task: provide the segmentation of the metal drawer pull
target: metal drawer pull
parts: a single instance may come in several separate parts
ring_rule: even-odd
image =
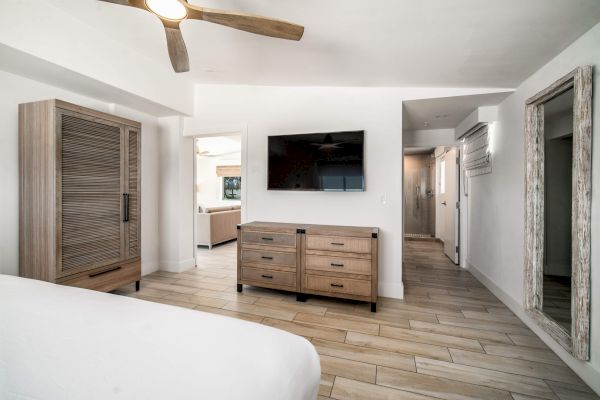
[[[331,266],[334,267],[344,267],[344,264],[341,264],[331,263]]]
[[[104,271],[98,273],[90,274],[89,277],[91,278],[95,277],[112,272],[119,270],[123,267],[120,266],[115,268],[114,268]]]
[[[273,260],[273,257],[267,256],[262,256],[262,259],[269,260]]]
[[[273,241],[274,239],[270,237],[263,237],[260,239],[267,241]]]
[[[269,279],[273,279],[273,276],[271,275],[260,275],[264,278]]]
[[[342,284],[336,284],[332,283],[331,286],[331,287],[342,288],[345,286]]]
[[[335,242],[331,242],[331,245],[342,246],[345,244],[343,243]]]

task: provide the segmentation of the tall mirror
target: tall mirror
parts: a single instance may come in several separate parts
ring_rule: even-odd
[[[544,234],[543,275],[542,290],[543,294],[542,311],[560,325],[564,327],[567,332],[571,332],[571,323],[572,239],[571,229],[572,225],[572,197],[573,113],[574,89],[572,88],[544,104],[544,181],[545,185],[544,196]]]
[[[553,338],[578,359],[589,360],[590,240],[591,188],[592,93],[592,67],[580,67],[526,101],[526,173],[525,270],[525,309]]]

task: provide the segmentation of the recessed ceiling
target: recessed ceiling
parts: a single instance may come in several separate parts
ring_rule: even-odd
[[[201,137],[196,139],[196,148],[197,154],[201,156],[212,157],[231,156],[236,155],[240,156],[241,148],[241,136],[235,135],[229,136]]]
[[[600,0],[505,0],[499,1],[463,0],[326,0],[189,0],[195,5],[257,14],[286,20],[306,26],[304,38],[299,43],[263,37],[200,21],[184,21],[181,28],[189,50],[191,69],[189,75],[195,82],[276,85],[377,86],[498,87],[515,87],[590,28],[600,21]],[[168,64],[166,41],[160,21],[154,16],[144,11],[93,0],[46,0],[157,62]]]
[[[403,130],[453,129],[478,107],[499,105],[511,92],[501,92],[488,94],[426,99],[409,101],[403,102]]]

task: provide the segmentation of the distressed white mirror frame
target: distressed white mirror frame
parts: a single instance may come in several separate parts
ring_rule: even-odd
[[[582,360],[589,360],[590,276],[591,177],[592,113],[592,66],[586,66],[577,68],[547,88],[526,101],[526,122],[525,126],[526,164],[525,253],[525,309],[545,331],[576,358]],[[543,313],[544,206],[544,103],[570,89],[574,89],[572,196],[572,265],[571,312],[572,320],[570,332]]]

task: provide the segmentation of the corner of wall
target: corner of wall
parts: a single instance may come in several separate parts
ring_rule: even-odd
[[[379,285],[378,289],[380,297],[385,297],[397,299],[404,299],[404,287],[403,282],[398,283],[392,282],[381,282],[381,281],[377,284]]]
[[[188,259],[181,261],[161,261],[158,270],[175,273],[180,273],[193,267],[195,267],[195,259],[191,258],[192,259]]]

